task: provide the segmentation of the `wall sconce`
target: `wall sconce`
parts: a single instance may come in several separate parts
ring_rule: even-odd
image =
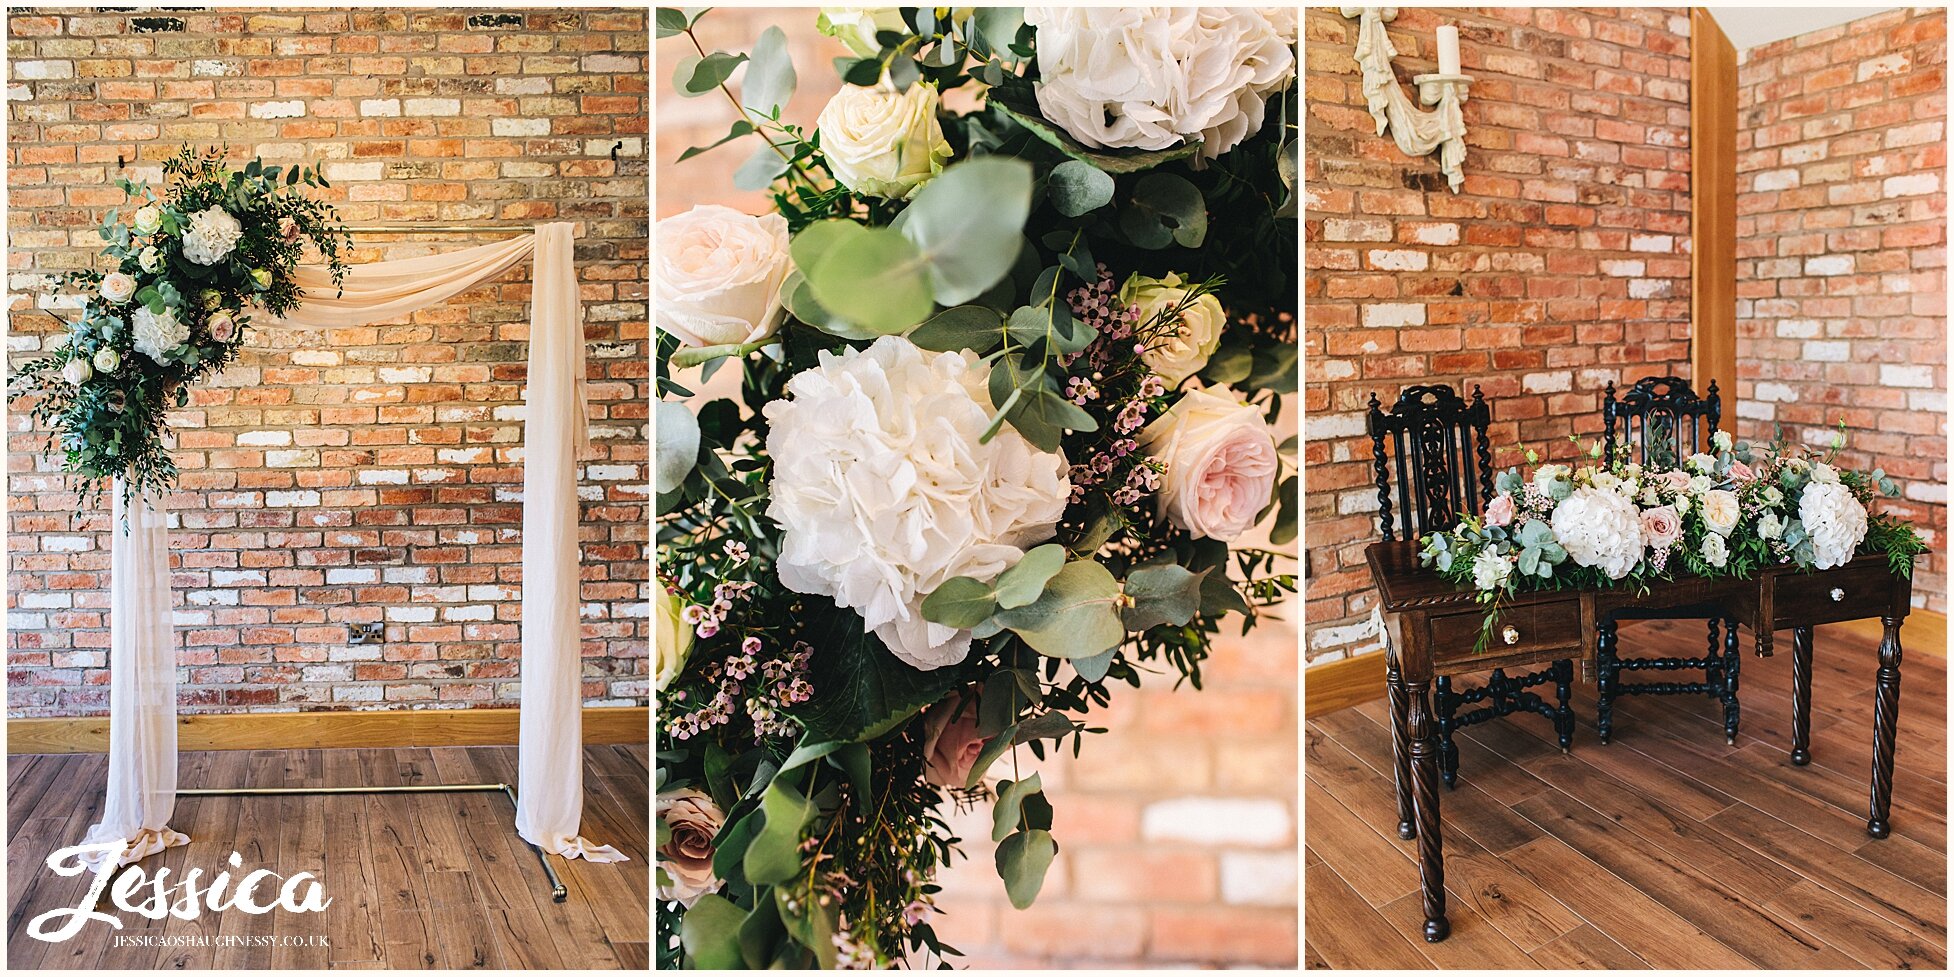
[[[1397,7],[1343,7],[1338,8],[1344,17],[1361,17],[1354,54],[1363,73],[1362,87],[1379,136],[1389,130],[1400,150],[1409,156],[1425,156],[1438,149],[1440,170],[1446,175],[1450,189],[1456,194],[1462,186],[1466,128],[1461,109],[1473,79],[1460,73],[1457,28],[1449,25],[1438,28],[1439,71],[1414,77],[1422,104],[1436,107],[1431,113],[1419,110],[1399,86],[1391,63],[1396,54],[1383,25],[1397,17]]]

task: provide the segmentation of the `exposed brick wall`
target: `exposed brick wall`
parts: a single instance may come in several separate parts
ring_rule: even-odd
[[[601,454],[581,471],[585,698],[592,704],[642,704],[647,697],[647,231],[645,146],[648,28],[644,10],[436,11],[175,8],[141,13],[56,10],[11,11],[7,187],[12,356],[34,355],[57,326],[22,289],[96,259],[95,224],[123,201],[115,177],[160,180],[160,162],[184,143],[218,144],[277,163],[322,162],[348,223],[579,221],[578,266],[589,340],[591,427]],[[513,705],[518,695],[522,399],[529,288],[527,267],[405,321],[331,330],[260,329],[235,366],[197,390],[176,419],[182,489],[172,497],[181,696],[186,711]],[[11,715],[100,714],[107,703],[109,519],[101,509],[82,515],[22,412],[9,413],[9,704]],[[355,261],[401,257],[500,237],[359,238]],[[384,621],[385,644],[351,646],[348,625]],[[40,298],[54,313],[72,316],[75,300]]]
[[[1945,612],[1946,444],[1945,220],[1946,10],[1926,8],[1891,11],[1751,49],[1740,71],[1738,150],[1738,429],[1746,436],[1769,440],[1779,425],[1792,441],[1828,445],[1841,421],[1848,427],[1847,465],[1883,468],[1902,483],[1903,498],[1883,505],[1930,531],[1934,551],[1915,569],[1915,603]]]
[[[969,955],[952,962],[981,967],[1297,966],[1297,913],[1297,604],[1244,639],[1228,628],[1203,672],[1204,690],[1174,689],[1164,676],[1151,676],[1143,690],[1120,689],[1111,708],[1092,718],[1111,732],[1088,737],[1081,759],[1065,756],[1034,766],[1029,751],[1019,750],[1022,774],[1038,769],[1054,806],[1060,851],[1037,903],[1023,912],[1010,907],[994,868],[987,803],[950,817],[965,856],[941,876],[943,916],[932,923],[944,940]],[[723,97],[680,99],[671,88],[672,65],[689,46],[676,39],[657,43],[656,211],[666,217],[710,201],[761,214],[767,199],[731,188],[730,173],[754,146],[728,146],[682,164],[674,162],[683,149],[722,137],[734,116]],[[768,25],[785,30],[799,75],[801,90],[783,117],[809,127],[839,83],[830,62],[845,49],[814,32],[814,10],[719,8],[706,16],[699,27],[706,45],[745,51]],[[702,397],[734,395],[737,373],[723,370],[700,391]],[[1010,776],[1007,759],[995,771]]]
[[[1435,27],[1448,22],[1461,28],[1463,71],[1475,79],[1463,111],[1468,128],[1464,186],[1457,195],[1447,189],[1434,157],[1409,159],[1373,127],[1352,53],[1358,23],[1327,7],[1306,10],[1305,37],[1305,521],[1309,660],[1326,660],[1376,644],[1362,625],[1374,601],[1362,550],[1379,535],[1363,409],[1374,391],[1387,408],[1404,386],[1443,381],[1467,394],[1477,384],[1493,404],[1495,464],[1513,464],[1522,445],[1559,457],[1574,451],[1566,437],[1598,435],[1603,385],[1666,372],[1687,376],[1689,321],[1688,17],[1680,8],[1402,8],[1390,28],[1400,82],[1435,70]]]

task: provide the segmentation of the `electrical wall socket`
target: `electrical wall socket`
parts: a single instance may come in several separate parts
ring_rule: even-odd
[[[355,645],[381,644],[385,639],[385,628],[382,622],[353,624],[349,626],[349,645]]]

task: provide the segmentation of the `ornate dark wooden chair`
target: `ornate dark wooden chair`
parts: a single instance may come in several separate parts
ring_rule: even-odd
[[[1629,658],[1620,656],[1612,624],[1597,643],[1598,735],[1605,744],[1612,734],[1612,710],[1615,699],[1628,694],[1679,695],[1707,695],[1724,706],[1726,742],[1733,743],[1739,726],[1738,692],[1740,659],[1737,638],[1737,622],[1717,607],[1705,606],[1649,615],[1639,619],[1708,620],[1708,650],[1703,658]],[[1711,380],[1706,396],[1698,397],[1685,379],[1671,376],[1640,379],[1618,399],[1612,381],[1606,388],[1603,407],[1606,462],[1631,461],[1647,465],[1675,466],[1692,454],[1709,450],[1722,416],[1717,382]],[[1622,672],[1671,672],[1704,672],[1703,682],[1659,681],[1625,682]]]
[[[1462,513],[1480,514],[1494,493],[1490,445],[1487,440],[1491,411],[1476,385],[1469,403],[1447,385],[1406,387],[1387,414],[1374,393],[1369,400],[1368,424],[1380,510],[1379,522],[1383,540],[1419,539],[1426,533],[1455,527]],[[1434,706],[1440,742],[1440,772],[1448,788],[1456,784],[1458,753],[1454,740],[1456,730],[1521,711],[1538,713],[1553,722],[1563,752],[1571,746],[1574,714],[1569,704],[1573,672],[1571,660],[1559,660],[1546,669],[1516,677],[1495,669],[1483,687],[1454,692],[1452,675],[1440,674],[1434,680]],[[1407,693],[1400,682],[1395,655],[1387,656],[1387,679],[1394,717],[1402,719]],[[1530,688],[1554,683],[1558,705],[1550,705]],[[1460,715],[1460,706],[1486,704]]]

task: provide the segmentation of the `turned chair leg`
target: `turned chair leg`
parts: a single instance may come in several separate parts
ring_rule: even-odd
[[[1618,679],[1619,664],[1615,656],[1616,642],[1616,625],[1609,620],[1597,623],[1596,651],[1598,696],[1597,731],[1600,742],[1605,745],[1609,743],[1612,730],[1612,710],[1615,686]]]
[[[1436,708],[1439,743],[1439,768],[1441,777],[1448,789],[1455,789],[1458,765],[1458,751],[1454,740],[1456,711],[1459,705],[1458,697],[1452,690],[1451,677],[1441,676],[1436,678],[1434,695]]]
[[[1713,700],[1722,701],[1725,697],[1725,663],[1720,632],[1721,619],[1711,618],[1708,622],[1707,630],[1708,634],[1705,673],[1706,685]]]
[[[1737,621],[1733,618],[1724,621],[1723,653],[1724,687],[1722,698],[1725,716],[1725,730],[1727,745],[1734,745],[1740,723],[1740,707],[1738,698],[1741,657],[1739,652]]]
[[[1570,703],[1573,672],[1572,661],[1564,659],[1555,662],[1553,667],[1556,686],[1558,709],[1555,719],[1555,725],[1561,751],[1565,754],[1570,752],[1574,723],[1574,714]]]

